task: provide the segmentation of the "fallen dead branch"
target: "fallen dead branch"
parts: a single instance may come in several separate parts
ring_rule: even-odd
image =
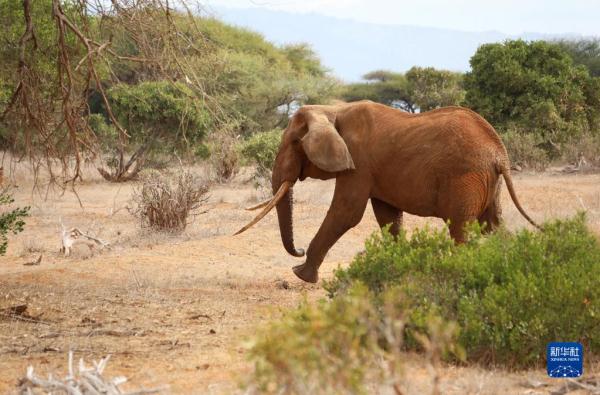
[[[92,251],[97,245],[101,249],[110,248],[110,243],[98,238],[92,236],[88,234],[83,232],[75,227],[68,230],[64,226],[61,220],[61,229],[62,227],[61,235],[62,245],[60,251],[66,256],[70,256],[71,250],[75,245],[80,244],[86,245]]]
[[[8,308],[0,309],[0,315],[21,315],[26,311],[28,306],[26,305],[16,305],[18,306],[13,306]]]
[[[127,378],[122,376],[118,376],[111,379],[104,378],[103,373],[110,359],[110,355],[103,358],[98,362],[93,361],[93,366],[87,367],[82,359],[79,360],[78,368],[75,372],[73,358],[73,353],[71,350],[68,355],[68,374],[62,379],[55,377],[51,374],[45,379],[35,375],[33,366],[28,367],[25,377],[20,380],[19,385],[19,393],[24,394],[42,394],[51,393],[55,394],[92,395],[100,394],[115,395],[119,395],[154,394],[163,392],[167,390],[166,386],[160,388],[148,389],[144,389],[128,393],[124,393],[119,387],[127,382]]]
[[[210,315],[206,314],[195,314],[188,317],[189,320],[198,320],[202,318],[206,319],[210,321],[212,321],[212,319]]]
[[[589,166],[587,161],[583,155],[581,155],[577,161],[576,163],[570,164],[561,169],[561,172],[570,174],[571,173],[575,173],[585,169],[587,169],[591,166]]]
[[[25,322],[41,324],[49,325],[50,323],[40,319],[41,314],[37,316],[31,316],[26,312],[29,305],[19,305],[11,307],[8,308],[0,309],[0,318],[7,318],[21,321]]]
[[[24,266],[36,266],[41,264],[43,256],[41,253],[38,258],[34,261],[29,261],[31,262],[24,263]]]
[[[125,337],[141,337],[146,335],[148,331],[142,330],[137,331],[133,330],[125,330],[103,329],[93,329],[85,335],[86,337],[99,336]]]

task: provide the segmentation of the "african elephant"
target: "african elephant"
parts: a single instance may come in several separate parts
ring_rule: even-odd
[[[502,219],[499,197],[502,174],[514,204],[523,216],[534,226],[539,227],[526,213],[517,199],[510,174],[510,164],[506,149],[492,126],[478,114],[466,108],[449,107],[418,114],[411,114],[369,101],[345,104],[304,106],[292,117],[282,137],[282,141],[274,165],[272,177],[273,199],[254,207],[264,209],[257,217],[236,234],[243,232],[256,223],[276,206],[282,242],[288,253],[296,257],[304,257],[304,250],[294,248],[292,213],[293,206],[292,189],[295,182],[309,177],[326,180],[336,177],[335,190],[331,205],[323,223],[308,247],[306,262],[293,268],[295,274],[302,280],[315,283],[318,279],[318,269],[332,245],[347,231],[359,223],[370,198],[377,221],[381,227],[391,223],[391,232],[397,234],[402,224],[403,212],[421,216],[439,217],[449,222],[450,235],[458,243],[464,242],[464,223],[477,220],[489,231],[497,227]]]

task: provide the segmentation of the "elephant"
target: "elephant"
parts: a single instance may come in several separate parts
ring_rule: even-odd
[[[499,195],[503,177],[511,198],[519,212],[534,226],[541,229],[529,216],[518,201],[510,173],[510,161],[505,147],[493,127],[481,116],[472,110],[461,107],[445,107],[422,113],[412,114],[370,101],[328,105],[307,105],[300,108],[290,119],[282,139],[272,172],[273,198],[252,208],[263,208],[262,212],[235,234],[243,232],[262,219],[272,208],[276,207],[281,238],[285,250],[294,257],[304,257],[305,251],[294,246],[292,213],[293,209],[293,186],[297,180],[302,181],[308,177],[324,180],[337,178],[331,205],[321,226],[309,245],[305,263],[292,268],[296,276],[307,282],[314,283],[318,281],[318,270],[328,251],[343,234],[360,222],[370,199],[377,223],[382,227],[390,225],[389,231],[396,236],[401,231],[403,212],[424,217],[438,217],[449,223],[449,234],[457,244],[465,241],[464,225],[471,221],[478,221],[486,232],[491,232],[501,224],[501,209]]]

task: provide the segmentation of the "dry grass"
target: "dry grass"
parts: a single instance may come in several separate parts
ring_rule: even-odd
[[[19,189],[15,196],[19,204],[33,207],[25,232],[11,239],[7,256],[0,258],[0,308],[27,303],[31,316],[40,316],[42,324],[0,318],[0,394],[14,390],[29,364],[42,373],[66,370],[65,353],[73,349],[76,358],[94,359],[112,353],[108,376],[124,375],[130,379],[131,389],[169,384],[173,393],[231,393],[237,389],[237,377],[249,371],[242,340],[254,330],[256,324],[278,313],[277,309],[295,306],[305,295],[312,301],[324,295],[320,287],[301,283],[289,269],[299,261],[287,255],[281,246],[275,215],[271,214],[250,231],[235,237],[230,236],[253,216],[242,208],[263,197],[252,187],[251,170],[245,169],[228,184],[213,187],[207,205],[213,208],[179,235],[152,235],[139,230],[136,220],[123,210],[131,196],[132,185],[107,184],[93,174],[78,190],[83,209],[73,193],[50,192],[46,201],[31,192],[31,182],[21,175],[27,172],[16,168]],[[522,204],[535,220],[572,215],[585,206],[589,212],[590,227],[600,233],[600,175],[559,175],[547,174],[515,174],[515,185]],[[449,394],[544,393],[551,387],[531,388],[522,384],[530,377],[551,384],[542,371],[511,373],[463,367],[442,367],[440,374],[440,392]],[[297,184],[295,214],[297,246],[308,246],[326,214],[333,192],[334,182],[309,181]],[[321,276],[328,279],[338,264],[345,265],[363,248],[363,240],[378,227],[369,207],[361,223],[342,237],[329,253],[321,269]],[[61,216],[65,226],[98,231],[114,247],[84,260],[77,252],[67,258],[60,256],[59,220]],[[423,356],[408,355],[405,365],[411,380],[405,383],[406,394],[426,394],[431,380]],[[511,230],[527,225],[503,191],[504,219]],[[407,216],[405,222],[409,229],[426,224],[443,227],[441,220]],[[36,253],[22,254],[32,247],[43,249],[44,258],[40,266],[24,266]],[[205,168],[192,168],[196,174],[205,174]],[[286,280],[288,289],[279,285]]]
[[[209,160],[211,166],[213,179],[221,184],[229,181],[240,171],[240,155],[238,151],[238,140],[230,133],[216,133],[211,142],[211,154]]]

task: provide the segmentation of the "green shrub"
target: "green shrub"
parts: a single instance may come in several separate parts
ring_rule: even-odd
[[[25,224],[26,223],[22,220],[29,215],[29,207],[22,208],[16,208],[6,212],[0,213],[0,255],[4,255],[6,252],[8,244],[8,238],[7,236],[9,233],[16,234],[22,231]],[[8,194],[6,190],[0,192],[0,206],[13,204],[14,200],[11,195]]]
[[[211,116],[203,105],[193,98],[193,92],[183,83],[171,83],[167,81],[160,81],[156,82],[143,82],[137,85],[117,84],[108,90],[108,95],[114,114],[128,131],[133,141],[138,142],[146,142],[160,139],[160,144],[155,144],[155,149],[163,151],[170,151],[174,149],[185,149],[201,141],[211,123]],[[99,123],[95,119],[92,126],[101,131],[107,130],[100,125],[94,126]],[[118,134],[113,133],[113,140]]]
[[[350,394],[390,392],[386,387],[392,387],[397,394],[403,379],[403,365],[402,344],[404,336],[406,318],[410,313],[404,296],[396,289],[389,289],[378,298],[362,284],[354,283],[349,289],[330,300],[322,300],[312,305],[305,301],[298,307],[285,313],[283,317],[268,324],[255,339],[250,350],[250,357],[255,366],[249,392],[264,393],[317,394],[346,393]],[[442,358],[451,354],[461,358],[462,351],[456,342],[457,328],[455,323],[445,321],[438,314],[432,313],[425,318],[425,330],[413,335],[427,355],[428,361],[436,369]]]
[[[597,80],[591,77],[585,67],[576,65],[566,50],[557,44],[540,41],[508,40],[502,43],[493,43],[481,45],[470,59],[471,69],[465,76],[464,85],[466,90],[465,105],[478,112],[499,130],[515,127],[536,135],[545,141],[559,144],[573,136],[593,131],[598,126],[595,122],[600,114],[598,105]]]
[[[347,269],[337,269],[333,280],[325,285],[331,296],[341,294],[355,282],[362,282],[377,295],[391,287],[397,288],[406,296],[411,312],[407,325],[419,332],[425,325],[426,317],[435,312],[445,319],[457,322],[461,330],[459,340],[467,352],[469,360],[487,363],[499,363],[514,367],[528,367],[544,361],[546,343],[553,341],[580,341],[590,356],[600,354],[600,245],[596,237],[586,228],[584,214],[573,219],[548,223],[542,232],[520,231],[513,235],[503,230],[484,238],[478,228],[472,229],[469,243],[455,246],[445,231],[416,230],[410,238],[403,232],[396,239],[387,232],[377,233],[367,241],[365,253],[357,256]],[[405,344],[415,347],[414,336],[407,336]]]
[[[271,172],[281,141],[282,133],[282,129],[275,129],[268,132],[255,134],[242,144],[241,151],[242,155],[247,159],[255,163],[257,167],[256,172],[256,177],[270,177]]]
[[[298,394],[321,393],[357,393],[364,392],[363,385],[370,369],[374,367],[376,360],[377,339],[375,326],[377,322],[375,309],[371,303],[365,287],[358,286],[352,288],[345,296],[329,301],[321,301],[314,305],[305,301],[299,307],[288,312],[280,319],[274,321],[261,331],[250,351],[250,357],[255,364],[254,384],[258,393],[293,393]]]
[[[512,164],[518,165],[524,168],[530,168],[538,171],[542,171],[549,165],[549,159],[546,151],[539,146],[543,143],[542,138],[534,134],[528,134],[519,132],[511,129],[510,131],[500,134],[506,148]]]

